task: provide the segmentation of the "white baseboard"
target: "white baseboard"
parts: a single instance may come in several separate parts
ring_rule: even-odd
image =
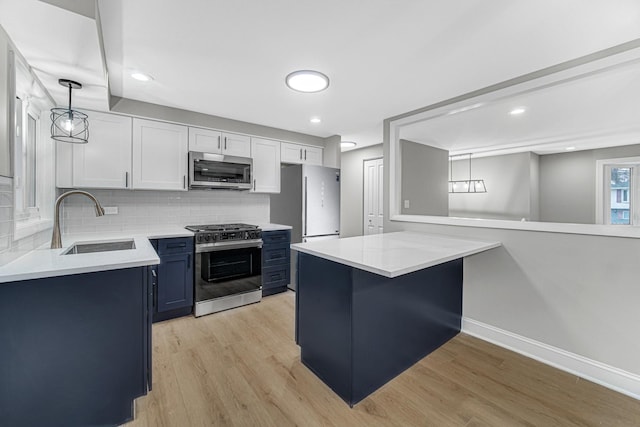
[[[549,345],[467,318],[462,319],[462,332],[492,343],[588,380],[634,398],[640,400],[640,376]]]

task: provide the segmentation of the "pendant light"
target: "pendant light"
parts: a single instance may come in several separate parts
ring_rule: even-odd
[[[452,156],[449,157],[450,165],[450,179],[448,184],[449,186],[449,193],[485,193],[487,192],[485,184],[483,179],[471,179],[471,153],[467,154],[468,158],[469,166],[469,174],[467,180],[453,180]]]
[[[72,143],[84,144],[88,142],[89,133],[87,115],[71,108],[72,89],[82,89],[82,84],[71,80],[63,79],[59,79],[59,84],[68,88],[69,92],[68,99],[69,99],[68,108],[55,108],[51,109],[51,138],[58,141]]]

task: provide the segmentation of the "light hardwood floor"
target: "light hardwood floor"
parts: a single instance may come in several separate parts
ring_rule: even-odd
[[[264,298],[260,303],[199,318],[185,317],[153,325],[153,389],[150,394],[137,400],[136,418],[126,427],[187,426],[458,426],[640,426],[640,402],[579,378],[475,338],[461,334],[422,360],[351,409],[300,362],[299,349],[293,340],[295,293],[289,292]]]

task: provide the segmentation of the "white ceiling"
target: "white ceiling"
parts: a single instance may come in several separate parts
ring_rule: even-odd
[[[357,141],[359,147],[382,142],[382,120],[494,83],[640,37],[640,3],[636,0],[585,1],[581,0],[468,0],[464,3],[421,0],[388,0],[352,1],[264,0],[229,1],[185,0],[169,2],[146,0],[98,0],[111,88],[113,95],[326,137],[339,133],[343,139]],[[74,78],[85,84],[85,89],[74,93],[74,105],[106,111],[108,103],[107,88],[95,25],[91,19],[36,0],[0,0],[0,22],[59,104],[65,104],[64,88],[57,86],[57,78]],[[285,75],[297,69],[315,69],[328,75],[332,83],[326,92],[305,95],[289,90],[284,83]],[[152,74],[156,80],[143,85],[128,76],[134,68]],[[321,116],[322,124],[308,123],[311,116]]]
[[[640,110],[640,58],[610,67],[560,80],[556,83],[531,88],[513,91],[513,95],[503,97],[492,95],[498,99],[486,102],[482,97],[466,101],[467,106],[460,108],[454,106],[429,118],[401,128],[400,138],[430,145],[449,150],[452,155],[472,152],[477,155],[493,155],[524,151],[546,154],[566,151],[567,147],[578,150],[640,143],[640,122],[637,115]],[[518,115],[509,114],[514,108],[524,108],[525,112]],[[640,49],[636,49],[628,55],[638,58]]]

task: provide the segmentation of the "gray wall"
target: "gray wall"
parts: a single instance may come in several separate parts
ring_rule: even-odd
[[[459,193],[449,194],[449,215],[459,217],[506,219],[511,220],[532,219],[531,208],[531,175],[530,170],[536,163],[531,161],[532,153],[525,152],[514,154],[475,158],[471,159],[472,171],[472,178],[484,179],[487,192],[473,194]],[[466,180],[469,175],[469,159],[461,159],[452,162],[454,180]],[[532,217],[538,216],[536,211]]]
[[[447,216],[449,212],[448,186],[448,151],[406,140],[400,140],[402,167],[402,189],[401,193],[402,207],[401,214],[443,215]],[[409,201],[409,208],[405,208],[405,200]]]
[[[382,148],[382,144],[370,146],[359,149],[343,152],[341,156],[341,207],[340,209],[341,227],[340,237],[349,237],[363,234],[363,196],[364,160],[379,158],[383,155]]]
[[[175,122],[196,126],[218,129],[227,131],[259,136],[278,140],[294,142],[324,147],[325,139],[320,137],[285,130],[216,116],[154,104],[119,97],[114,103],[111,111],[130,115]]]
[[[595,220],[595,194],[596,160],[640,156],[640,144],[592,150],[578,151],[540,156],[540,220],[548,222],[561,222],[594,224]]]
[[[324,139],[323,161],[323,165],[329,167],[336,168],[340,169],[341,165],[341,138],[338,134]]]

